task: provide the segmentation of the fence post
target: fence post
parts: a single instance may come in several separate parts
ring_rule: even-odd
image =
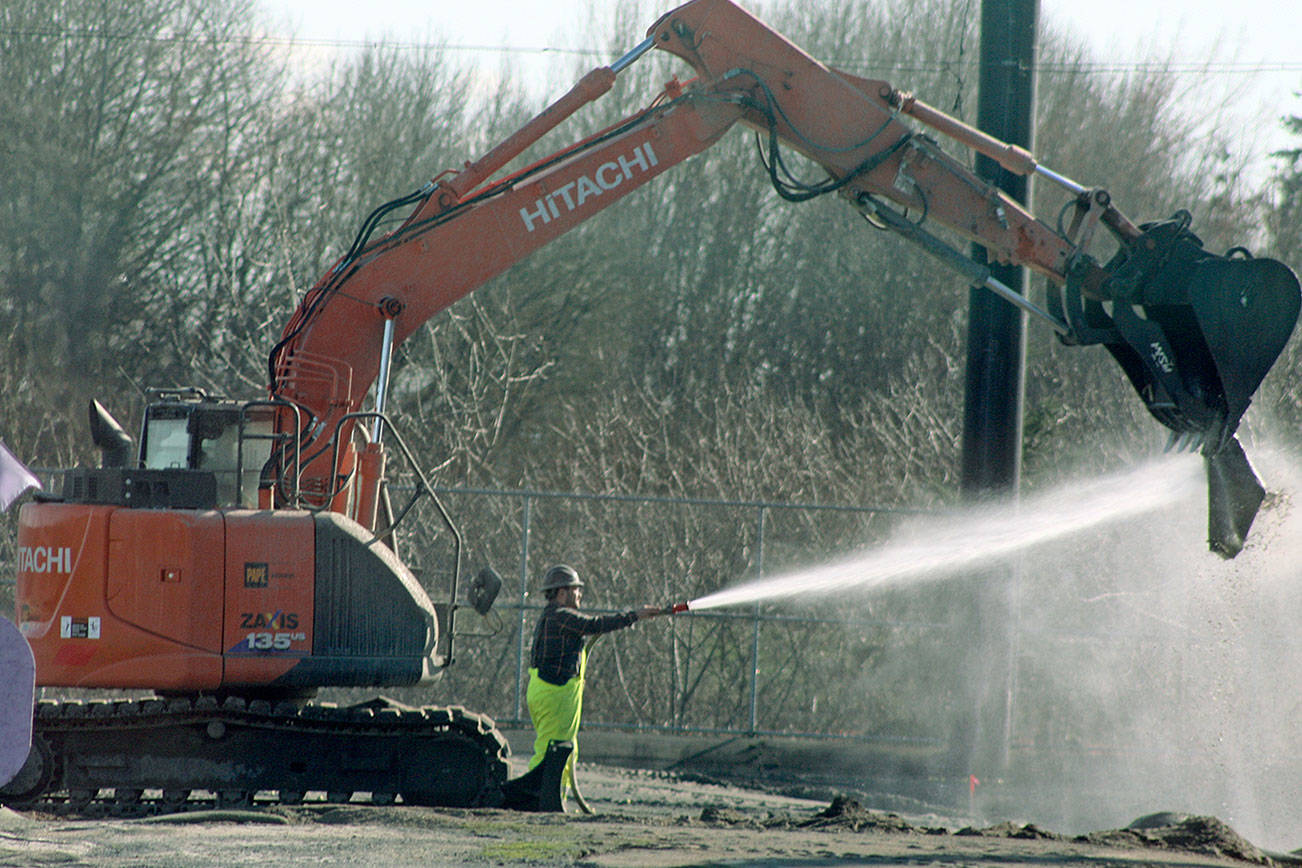
[[[752,659],[750,693],[749,730],[752,735],[758,731],[758,690],[760,626],[761,622],[760,603],[756,601],[753,612]],[[756,581],[761,580],[764,575],[764,534],[767,511],[767,507],[761,506],[758,510],[756,534]]]
[[[526,602],[528,581],[528,566],[532,500],[531,496],[525,495],[523,499],[519,580],[518,613],[517,664],[515,682],[515,697],[514,720],[524,720],[524,698],[522,694],[522,685],[525,673]]]

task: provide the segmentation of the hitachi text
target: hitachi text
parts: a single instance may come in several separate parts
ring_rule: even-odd
[[[19,572],[38,573],[70,573],[72,569],[72,549],[67,547],[34,546],[36,547],[20,546],[17,553],[18,567]]]
[[[633,178],[635,170],[640,174],[648,173],[659,163],[649,141],[633,149],[630,156],[620,156],[615,160],[601,164],[590,176],[584,175],[563,185],[547,195],[536,200],[532,208],[520,208],[520,215],[528,232],[533,232],[537,224],[546,224],[580,207],[589,199],[614,189]]]

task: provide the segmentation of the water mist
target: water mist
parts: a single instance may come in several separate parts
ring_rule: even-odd
[[[1202,484],[1201,467],[1188,456],[1182,456],[1147,466],[1124,475],[1075,484],[1017,504],[969,509],[948,517],[924,520],[898,532],[892,540],[867,552],[828,564],[728,589],[689,602],[694,611],[763,600],[802,595],[866,591],[903,583],[929,581],[1015,555],[1050,541],[1067,537],[1126,518],[1149,514],[1197,496]]]
[[[993,696],[1004,701],[1003,757],[973,754],[970,768],[947,767],[965,792],[968,772],[982,780],[975,803],[981,819],[1030,821],[1068,834],[1117,827],[1143,814],[1166,810],[1218,816],[1257,845],[1283,851],[1302,846],[1302,644],[1295,626],[1302,611],[1302,529],[1285,493],[1302,485],[1302,475],[1287,460],[1257,448],[1261,474],[1275,492],[1264,507],[1243,551],[1231,562],[1212,555],[1205,548],[1206,498],[1200,457],[1176,456],[1119,476],[1078,482],[1008,507],[966,510],[909,523],[880,545],[834,562],[741,585],[690,601],[691,611],[777,599],[784,607],[832,602],[842,614],[879,617],[891,601],[905,600],[911,619],[959,626],[915,632],[882,628],[881,654],[859,670],[850,665],[844,692],[882,693],[884,707],[915,706],[911,720],[931,721]],[[972,697],[936,696],[935,684],[961,683],[981,680],[983,692]],[[964,610],[983,598],[995,603],[969,618]],[[948,680],[928,674],[946,666],[954,668]]]

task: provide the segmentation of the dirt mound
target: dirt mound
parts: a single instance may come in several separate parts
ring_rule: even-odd
[[[836,796],[828,807],[811,817],[785,813],[770,813],[765,819],[758,819],[752,814],[718,806],[708,806],[701,811],[700,821],[708,824],[747,828],[787,830],[802,829],[866,832],[911,833],[946,833],[944,829],[932,830],[915,826],[897,815],[866,810],[856,799],[844,796]]]
[[[966,827],[954,833],[959,836],[972,836],[1028,840],[1062,840],[1063,836],[1041,829],[1033,824],[1018,824],[1010,822],[1005,822],[981,829]]]
[[[702,822],[710,824],[769,829],[846,831],[872,833],[925,834],[948,834],[948,830],[916,825],[895,814],[868,810],[856,799],[846,796],[835,796],[829,806],[811,817],[782,813],[771,813],[764,820],[757,820],[754,816],[726,808],[711,806],[704,809],[699,817]]]
[[[931,834],[944,834],[947,830],[916,826],[895,814],[874,812],[865,809],[859,801],[850,797],[838,796],[832,800],[831,804],[812,818],[799,823],[800,828],[831,829],[846,830],[858,832],[864,831]]]
[[[867,810],[857,799],[837,795],[827,807],[810,818],[772,812],[766,819],[757,819],[753,814],[716,806],[706,807],[699,816],[702,823],[752,829],[795,829],[904,834],[1052,841],[1074,841],[1079,843],[1126,848],[1153,848],[1226,858],[1266,865],[1273,864],[1272,859],[1217,818],[1167,813],[1150,815],[1138,820],[1125,829],[1095,832],[1070,838],[1029,824],[1005,822],[983,828],[965,827],[951,833],[948,829],[917,825],[895,814]]]
[[[1272,859],[1216,817],[1171,814],[1167,815],[1150,815],[1121,830],[1091,833],[1076,839],[1087,843],[1117,846],[1143,846],[1218,856],[1261,864],[1272,864]],[[1159,825],[1167,819],[1171,821],[1168,825]]]

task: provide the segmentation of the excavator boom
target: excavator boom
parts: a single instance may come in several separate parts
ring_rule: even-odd
[[[662,17],[628,56],[588,75],[572,91],[484,157],[400,202],[416,206],[402,227],[371,243],[367,232],[307,296],[271,356],[272,392],[300,407],[321,437],[348,438],[339,421],[357,410],[378,375],[386,321],[399,342],[441,309],[673,166],[710,146],[736,123],[751,127],[769,145],[765,168],[778,194],[794,202],[836,192],[876,225],[897,233],[953,267],[971,284],[989,288],[1048,324],[1069,344],[1101,344],[1113,355],[1154,417],[1171,431],[1173,445],[1200,449],[1222,469],[1208,478],[1218,499],[1216,477],[1228,475],[1250,488],[1256,476],[1230,445],[1244,411],[1292,332],[1299,310],[1299,284],[1292,270],[1271,259],[1254,259],[1241,247],[1224,256],[1209,252],[1189,229],[1188,214],[1138,226],[1114,207],[1110,195],[1041,166],[1026,150],[997,141],[890,85],[826,67],[730,0],[693,0]],[[676,55],[697,73],[685,86],[672,81],[646,110],[505,178],[490,180],[509,161],[583,105],[609,91],[618,72],[652,47]],[[908,118],[994,159],[1011,171],[1045,177],[1070,195],[1063,229],[1048,225],[941,148]],[[953,237],[982,245],[993,262],[1019,264],[1048,279],[1048,300],[1043,307],[1002,285],[954,245]],[[320,504],[345,502],[339,482],[355,469],[346,449],[340,466],[322,457],[305,468],[303,489]],[[797,152],[827,176],[816,182],[798,180],[784,153]],[[1099,227],[1112,234],[1120,250],[1103,264],[1090,253]],[[1232,556],[1243,542],[1218,531],[1212,522],[1211,548]]]

